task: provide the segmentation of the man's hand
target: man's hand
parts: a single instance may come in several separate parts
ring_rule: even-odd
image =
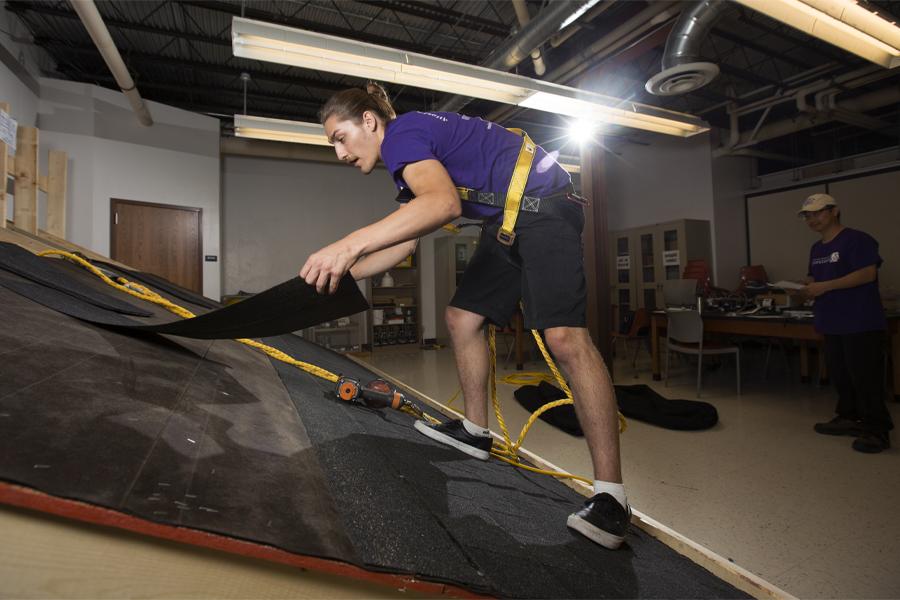
[[[815,298],[825,293],[831,289],[827,284],[827,282],[810,282],[799,292],[804,296],[808,298]]]
[[[332,294],[336,291],[341,279],[359,258],[360,253],[343,239],[321,249],[309,257],[298,274],[310,285],[314,285],[319,293],[325,293]]]

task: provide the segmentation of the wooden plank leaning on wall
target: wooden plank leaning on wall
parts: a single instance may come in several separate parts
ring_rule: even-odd
[[[18,126],[17,131],[17,144],[15,157],[14,208],[14,223],[16,227],[30,233],[36,233],[38,220],[37,203],[38,181],[38,132],[37,128]]]
[[[49,153],[48,175],[38,175],[38,147],[39,133],[37,128],[19,126],[17,130],[17,152],[13,155],[5,143],[0,142],[0,175],[2,182],[0,189],[0,228],[7,228],[8,201],[6,192],[8,175],[11,171],[14,176],[14,225],[25,233],[38,234],[38,210],[37,193],[39,189],[47,194],[47,233],[57,238],[65,239],[66,231],[67,155],[64,151],[52,150]],[[10,115],[10,104],[0,101],[0,109]]]
[[[6,193],[9,169],[8,150],[7,146],[5,142],[0,141],[0,179],[2,179],[2,184],[0,184],[0,228],[6,228],[7,200]],[[0,102],[0,110],[9,114],[10,112],[10,106],[8,103]]]

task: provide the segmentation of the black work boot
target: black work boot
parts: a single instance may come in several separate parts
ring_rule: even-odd
[[[414,425],[416,430],[434,440],[458,449],[467,454],[481,460],[488,460],[492,444],[492,438],[473,435],[466,430],[461,420],[454,420],[436,425],[431,425],[419,419]]]
[[[630,506],[625,508],[611,495],[607,493],[600,493],[587,500],[582,508],[568,517],[567,526],[604,547],[613,550],[618,548],[624,540],[630,520],[631,514]]]
[[[864,431],[860,423],[857,421],[839,416],[837,416],[827,422],[815,423],[814,430],[818,433],[828,435],[839,435],[858,436],[862,435]]]
[[[890,448],[890,438],[888,432],[879,433],[863,432],[852,444],[852,448],[858,452],[867,453],[879,453],[886,449]]]

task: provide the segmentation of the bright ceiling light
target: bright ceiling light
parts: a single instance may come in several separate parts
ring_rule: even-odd
[[[900,66],[900,28],[851,0],[736,0],[741,4],[854,54],[889,69]]]
[[[319,124],[244,115],[234,115],[235,136],[278,141],[319,145],[330,145],[322,125]]]
[[[232,26],[233,53],[239,57],[266,61],[462,95],[580,118],[685,137],[709,130],[706,123],[692,116],[557,85],[487,68],[421,55],[303,30],[235,17]]]
[[[595,126],[594,122],[585,120],[577,120],[570,123],[568,129],[569,138],[580,146],[583,146],[592,140],[595,132]]]

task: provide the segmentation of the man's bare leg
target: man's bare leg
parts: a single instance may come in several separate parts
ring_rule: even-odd
[[[619,424],[614,390],[606,365],[585,328],[558,327],[545,330],[544,336],[557,362],[567,376],[574,400],[574,405],[587,442],[592,461],[595,480],[622,483],[620,460],[619,437]]]
[[[446,320],[452,341],[457,368],[465,405],[465,416],[470,422],[488,429],[487,402],[487,382],[490,368],[488,347],[483,328],[485,320],[483,316],[451,306],[446,310]]]

